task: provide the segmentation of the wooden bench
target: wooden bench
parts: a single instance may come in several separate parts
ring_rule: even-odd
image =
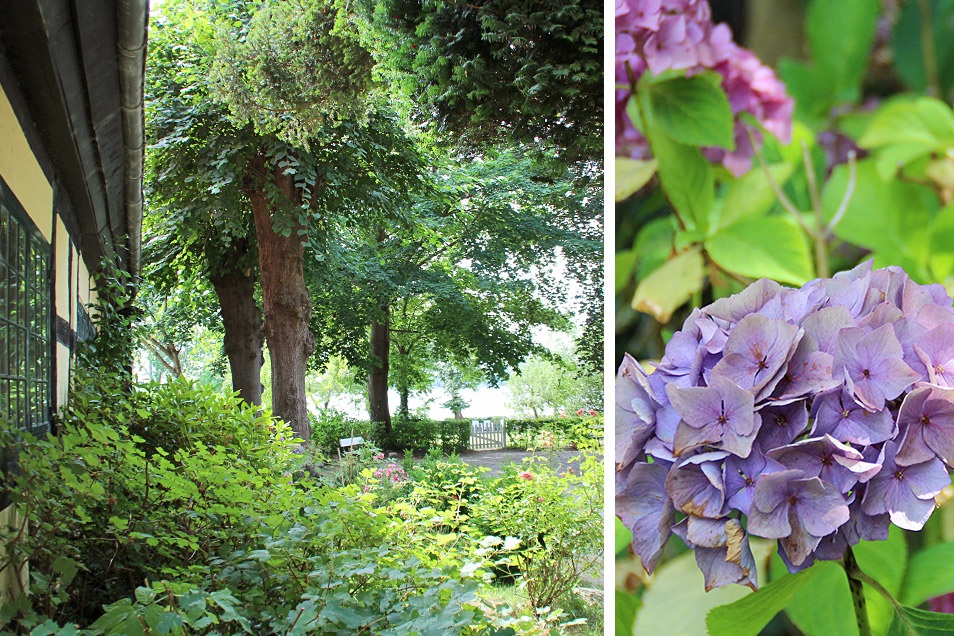
[[[340,461],[342,457],[342,452],[343,448],[347,452],[353,452],[357,446],[358,447],[365,443],[364,437],[352,437],[348,438],[343,438],[339,440],[339,447],[338,452]]]

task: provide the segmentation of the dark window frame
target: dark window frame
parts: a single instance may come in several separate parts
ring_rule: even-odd
[[[26,431],[39,436],[49,431],[53,408],[55,351],[54,324],[54,289],[52,277],[53,248],[45,239],[5,181],[0,177],[0,417]]]

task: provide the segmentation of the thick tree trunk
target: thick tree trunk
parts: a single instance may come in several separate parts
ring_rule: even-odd
[[[389,308],[385,305],[382,309],[385,315],[381,321],[372,320],[370,338],[371,366],[368,385],[369,407],[369,414],[371,421],[383,422],[387,434],[391,433],[391,421],[388,400],[388,384],[390,341],[389,324]]]
[[[311,425],[308,415],[305,388],[306,363],[314,348],[314,338],[309,329],[312,305],[303,272],[303,243],[299,234],[300,224],[293,223],[290,235],[284,236],[274,231],[272,204],[261,187],[249,190],[258,245],[261,282],[265,316],[264,331],[271,359],[272,405],[273,413],[288,423],[299,437],[306,441],[311,437]],[[281,174],[281,169],[274,168],[274,189],[286,200],[281,202],[288,210],[293,210],[301,203],[292,176]],[[254,161],[253,170],[260,175],[266,173],[265,158],[259,154]]]
[[[224,342],[225,352],[229,360],[233,390],[238,391],[244,402],[257,405],[261,404],[262,389],[261,376],[264,335],[262,326],[261,311],[255,300],[255,278],[251,273],[234,267],[209,276],[220,303],[225,332]]]
[[[453,418],[457,420],[461,420],[464,419],[461,409],[454,409],[453,412]]]

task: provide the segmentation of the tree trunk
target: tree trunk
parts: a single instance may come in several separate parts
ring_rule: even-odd
[[[391,421],[388,400],[388,384],[390,343],[389,322],[389,309],[386,305],[382,307],[384,318],[380,321],[372,319],[370,339],[371,365],[368,385],[369,407],[369,414],[371,421],[384,423],[385,433],[390,435],[391,429]]]
[[[409,395],[410,391],[408,387],[400,387],[399,390],[400,401],[399,408],[399,414],[406,419],[409,415]]]
[[[301,225],[293,221],[290,235],[286,237],[274,231],[273,206],[262,187],[249,190],[258,245],[261,282],[265,316],[264,331],[271,359],[272,412],[289,424],[298,437],[306,441],[310,439],[311,431],[305,392],[306,363],[314,348],[314,338],[309,329],[312,305],[303,272],[303,243],[299,232]],[[284,175],[279,167],[272,169],[275,189],[284,200],[279,203],[291,213],[300,205],[300,198],[291,175]],[[267,172],[264,156],[259,153],[253,161],[253,171],[261,175]]]
[[[454,409],[453,412],[453,418],[457,420],[461,420],[464,419],[462,412],[462,409]]]
[[[233,390],[239,392],[241,399],[250,404],[260,405],[262,393],[261,373],[264,337],[260,309],[255,302],[255,276],[234,266],[209,277],[220,303],[225,332],[224,341],[225,352],[229,360]]]

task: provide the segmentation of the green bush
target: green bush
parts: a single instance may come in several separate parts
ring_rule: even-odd
[[[318,416],[312,416],[312,436],[310,440],[310,445],[317,450],[336,456],[342,439],[354,437],[361,437],[369,444],[381,447],[384,441],[383,424],[362,420],[358,420],[338,412],[326,412]]]
[[[603,443],[603,414],[596,415],[581,415],[561,417],[548,417],[533,419],[516,419],[507,421],[508,445],[524,448],[538,448],[542,444],[541,435],[546,432],[552,434],[552,442],[560,448],[590,449],[598,447]]]
[[[472,504],[480,497],[484,487],[484,481],[480,478],[488,469],[469,465],[455,456],[443,458],[436,450],[432,450],[424,459],[409,471],[409,475],[415,485],[407,500],[417,508],[432,508],[439,513],[447,513],[448,527],[455,530],[468,520]]]
[[[442,452],[447,455],[450,455],[466,451],[470,442],[470,435],[471,425],[470,420],[449,419],[438,422],[438,435]]]
[[[561,475],[554,472],[544,458],[527,458],[522,465],[506,467],[504,475],[486,486],[485,490],[472,506],[471,517],[477,528],[484,535],[520,539],[520,549],[514,552],[508,562],[516,570],[529,603],[534,608],[548,607],[571,591],[579,582],[582,576],[601,562],[603,550],[602,522],[603,508],[602,463],[597,455],[585,453],[580,456],[580,466]]]
[[[266,516],[285,507],[296,489],[284,471],[292,459],[292,430],[279,421],[258,415],[229,397],[212,400],[205,390],[176,383],[128,393],[115,392],[114,375],[103,380],[76,387],[55,436],[22,441],[19,475],[8,477],[8,491],[30,533],[19,533],[17,529],[3,537],[9,549],[0,567],[15,567],[29,559],[32,574],[31,599],[34,608],[44,615],[84,621],[97,614],[104,603],[126,595],[141,581],[173,577],[196,582],[208,569],[208,559],[222,549],[235,549],[248,541],[245,529],[257,516]],[[149,405],[163,404],[166,397],[183,409],[180,418],[212,423],[208,440],[199,425],[170,454],[163,447],[130,432],[129,425]],[[6,430],[4,444],[13,443],[14,430]],[[216,443],[229,438],[229,447]]]
[[[111,377],[76,389],[57,436],[22,440],[21,471],[7,486],[25,524],[0,534],[8,549],[0,565],[0,571],[30,561],[31,593],[0,609],[0,622],[23,634],[41,626],[41,633],[55,633],[58,624],[91,625],[94,634],[158,633],[218,633],[409,634],[489,634],[489,621],[473,603],[479,580],[462,575],[462,568],[480,574],[480,561],[468,565],[463,538],[446,532],[446,518],[396,501],[393,514],[374,507],[375,498],[354,486],[343,489],[311,486],[307,481],[293,482],[290,472],[295,444],[286,425],[266,418],[267,437],[249,443],[248,429],[259,432],[259,418],[228,399],[212,400],[201,389],[179,384],[150,387],[149,392],[101,393],[113,387]],[[128,430],[135,416],[146,422],[145,405],[192,404],[188,417],[217,423],[206,430],[196,425],[174,453]],[[7,428],[0,443],[16,444],[18,432]]]

